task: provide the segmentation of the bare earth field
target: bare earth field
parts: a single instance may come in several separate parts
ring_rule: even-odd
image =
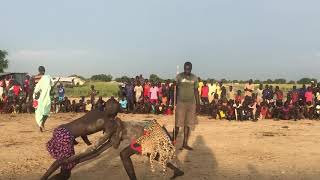
[[[303,180],[312,179],[316,180],[320,179],[320,122],[316,121],[304,120],[296,122],[292,121],[283,121],[263,120],[256,122],[232,122],[216,120],[210,120],[206,117],[199,117],[199,124],[192,133],[190,143],[195,150],[190,152],[184,151],[178,151],[178,165],[185,171],[185,176],[177,179],[191,180],[232,179],[237,180],[241,179],[266,180],[272,179],[291,180],[299,179]],[[45,133],[39,132],[33,115],[28,114],[10,115],[0,115],[0,179],[6,180],[11,179],[39,179],[53,161],[46,150],[45,143],[51,138],[53,129],[59,125],[71,121],[83,114],[54,114],[48,119]],[[119,157],[119,152],[130,142],[123,142],[118,150],[110,149],[105,152],[99,157],[86,163],[78,165],[73,171],[71,180],[89,180],[97,179],[124,180],[128,179]],[[172,173],[169,169],[165,178],[159,172],[151,173],[149,167],[148,158],[134,156],[133,160],[137,174],[139,180],[169,179]],[[120,118],[124,120],[141,120],[154,118],[167,125],[167,128],[171,130],[173,126],[173,116],[164,116],[128,115],[120,114]],[[79,139],[80,144],[76,146],[76,152],[82,151],[87,146]],[[89,137],[93,143],[102,133],[98,133]]]

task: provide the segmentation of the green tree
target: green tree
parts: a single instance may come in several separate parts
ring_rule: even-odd
[[[0,73],[3,73],[6,68],[7,70],[9,62],[6,58],[7,54],[8,55],[7,51],[3,50],[0,50]]]
[[[99,74],[97,75],[93,75],[90,79],[94,81],[103,81],[108,82],[112,81],[112,78],[114,78],[110,75],[103,74]]]
[[[296,84],[296,82],[292,80],[291,80],[287,83],[290,84]]]
[[[267,80],[262,83],[264,84],[272,84],[274,82],[270,79],[267,79]]]
[[[130,81],[130,78],[127,76],[123,76],[119,78],[116,78],[115,81],[118,82],[123,82],[121,83],[126,82]]]
[[[221,82],[224,84],[228,83],[228,80],[224,78],[220,80],[222,81]]]
[[[253,84],[261,84],[261,81],[259,80],[255,80],[254,79]]]
[[[286,84],[286,80],[282,78],[278,78],[280,79],[275,79],[273,82],[273,83],[278,84]]]
[[[155,74],[151,74],[149,78],[149,81],[156,83],[157,82],[163,82],[163,79],[162,79],[158,76]]]
[[[307,84],[311,83],[312,79],[310,78],[302,78],[296,82],[299,84]]]

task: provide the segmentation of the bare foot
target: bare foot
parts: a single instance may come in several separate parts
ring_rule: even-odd
[[[194,149],[190,147],[191,146],[186,145],[182,147],[185,149],[191,151]]]

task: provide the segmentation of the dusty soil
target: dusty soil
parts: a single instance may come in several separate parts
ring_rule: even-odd
[[[296,122],[292,121],[283,121],[263,120],[256,122],[229,122],[225,120],[210,120],[206,117],[199,117],[199,124],[192,133],[190,143],[195,151],[178,151],[179,166],[185,171],[185,176],[177,179],[193,180],[198,179],[204,180],[215,179],[252,179],[256,180],[267,179],[286,179],[290,180],[301,179],[320,179],[320,122],[316,121],[304,120]],[[10,115],[0,115],[0,179],[6,180],[11,179],[39,179],[53,161],[45,149],[46,142],[51,138],[53,129],[59,125],[73,120],[83,114],[53,114],[47,122],[44,134],[39,132],[33,115],[28,114]],[[77,180],[100,179],[109,179],[124,180],[128,179],[119,157],[119,151],[129,143],[123,141],[119,150],[109,149],[98,158],[77,166],[73,171],[71,179]],[[168,179],[173,174],[169,169],[166,177],[162,177],[160,172],[150,173],[148,159],[135,155],[133,159],[138,179]],[[167,125],[168,129],[173,129],[173,116],[166,116],[126,115],[120,114],[120,118],[124,120],[139,120],[155,118]],[[76,146],[76,152],[86,149],[86,145],[79,139],[80,144]],[[89,137],[90,141],[95,141],[102,133],[98,133]],[[160,165],[157,170],[161,171]]]

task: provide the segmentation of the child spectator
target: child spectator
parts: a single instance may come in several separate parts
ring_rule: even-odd
[[[128,103],[125,97],[122,97],[119,102],[120,106],[120,112],[125,113],[129,112],[128,111]]]

